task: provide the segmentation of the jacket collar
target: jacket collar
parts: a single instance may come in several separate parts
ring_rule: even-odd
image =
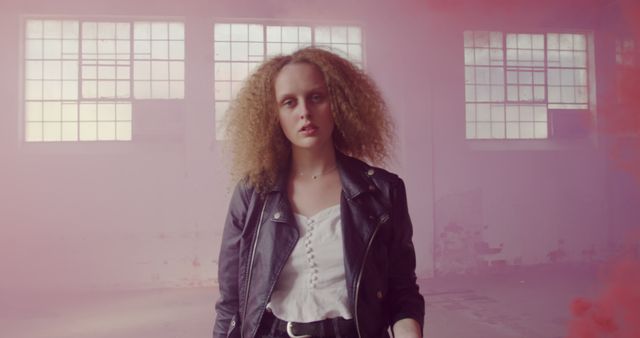
[[[339,175],[341,180],[342,188],[345,197],[350,200],[362,193],[368,191],[371,184],[367,176],[371,176],[374,170],[362,162],[346,155],[337,150],[336,151],[336,163]],[[290,166],[288,166],[280,172],[274,185],[271,191],[276,192],[286,193],[287,189],[287,181],[289,174]]]

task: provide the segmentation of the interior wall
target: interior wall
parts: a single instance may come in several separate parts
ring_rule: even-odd
[[[517,1],[445,2],[434,2],[426,14],[428,43],[441,51],[428,63],[430,79],[438,79],[433,86],[434,145],[435,223],[435,274],[465,273],[525,265],[568,262],[583,263],[605,260],[620,249],[621,240],[637,225],[637,214],[628,205],[640,201],[637,184],[623,185],[612,182],[627,181],[631,173],[622,171],[611,161],[608,143],[615,135],[603,133],[598,124],[606,110],[603,104],[595,105],[591,115],[581,120],[574,120],[573,130],[559,130],[547,140],[522,140],[504,141],[464,139],[464,90],[460,88],[464,80],[463,65],[463,31],[468,30],[494,30],[506,32],[561,32],[584,31],[593,35],[593,56],[597,74],[594,84],[597,92],[592,102],[609,101],[615,79],[615,38],[619,36],[621,16],[618,5],[610,1],[582,1],[548,2]],[[619,221],[612,223],[612,214]],[[622,194],[627,198],[618,198]]]
[[[419,277],[430,277],[437,273],[468,273],[490,267],[529,265],[563,261],[582,262],[600,258],[613,240],[610,214],[627,227],[636,216],[623,206],[612,206],[622,187],[628,197],[638,196],[637,187],[609,182],[623,182],[594,131],[584,138],[532,141],[467,141],[464,137],[464,81],[462,32],[466,29],[539,30],[602,30],[600,2],[588,2],[578,15],[569,4],[514,2],[506,7],[489,1],[485,7],[461,2],[385,1],[187,1],[62,1],[26,0],[0,4],[0,40],[6,48],[0,55],[0,99],[6,106],[0,117],[0,153],[3,159],[0,196],[0,265],[2,273],[0,288],[141,288],[207,286],[215,284],[219,243],[231,187],[221,143],[213,138],[213,24],[217,18],[332,23],[355,23],[364,26],[366,69],[374,77],[387,99],[398,128],[396,154],[386,166],[400,174],[407,183],[410,212],[412,216]],[[186,85],[184,101],[135,102],[134,124],[142,136],[130,142],[23,143],[21,133],[21,19],[28,15],[166,17],[182,19],[186,24]],[[597,88],[606,87],[611,79],[598,77]]]
[[[402,54],[389,53],[389,49],[409,50],[409,41],[397,41],[396,36],[409,36],[420,23],[410,2],[402,5],[388,3],[368,8],[361,2],[334,2],[345,10],[337,12],[325,2],[263,1],[188,2],[70,1],[35,1],[3,3],[1,41],[16,53],[2,53],[2,98],[7,113],[2,115],[2,149],[4,161],[1,196],[3,200],[0,258],[4,278],[0,282],[0,289],[19,288],[142,288],[203,286],[215,284],[218,248],[232,184],[227,171],[228,156],[223,153],[223,144],[214,140],[213,95],[213,23],[219,18],[238,21],[267,19],[277,22],[354,23],[364,26],[366,67],[379,84],[398,123],[398,141],[395,157],[385,166],[402,174],[406,168],[402,147],[407,134],[403,130],[406,119],[403,112],[420,103],[413,94],[420,88],[402,88],[406,78],[415,71],[407,67],[389,66],[389,62],[402,64]],[[134,101],[134,141],[128,142],[23,143],[21,131],[21,22],[27,16],[101,17],[120,16],[174,18],[186,21],[186,93],[184,101]],[[416,238],[431,238],[431,197],[418,195],[421,187],[414,182],[409,171],[405,178],[408,182]],[[417,249],[421,274],[430,272],[431,242],[421,240]],[[421,184],[427,188],[432,174],[421,172]],[[420,163],[427,164],[431,154],[420,152]],[[400,27],[393,25],[401,16],[407,25]],[[378,24],[392,18],[386,25]]]

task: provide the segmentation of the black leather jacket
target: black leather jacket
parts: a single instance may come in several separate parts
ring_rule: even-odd
[[[337,163],[342,185],[340,205],[344,247],[344,260],[350,309],[355,319],[359,338],[388,337],[387,328],[402,318],[413,318],[423,326],[424,316],[424,298],[419,294],[415,272],[415,254],[412,242],[412,226],[408,212],[404,183],[398,176],[337,152]],[[232,196],[224,230],[219,258],[219,279],[220,297],[216,305],[217,315],[213,332],[213,338],[230,337],[254,338],[256,332],[279,275],[299,237],[293,214],[287,197],[286,178],[284,173],[272,190],[262,196],[245,184],[239,183]]]

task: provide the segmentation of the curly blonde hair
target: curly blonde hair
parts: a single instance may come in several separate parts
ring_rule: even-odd
[[[274,88],[275,79],[284,65],[296,63],[306,63],[314,65],[322,72],[329,93],[331,109],[335,125],[333,136],[333,143],[337,150],[345,154],[373,164],[382,164],[387,158],[394,138],[392,121],[388,113],[387,106],[374,82],[359,68],[345,59],[326,50],[313,47],[307,47],[289,55],[274,57],[264,62],[249,77],[228,110],[226,123],[228,146],[232,153],[231,172],[234,180],[245,179],[260,193],[272,188],[280,172],[288,167],[291,145],[280,126]]]

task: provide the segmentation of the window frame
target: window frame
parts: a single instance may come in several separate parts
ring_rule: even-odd
[[[229,100],[217,100],[215,95],[216,89],[216,83],[215,64],[218,62],[215,57],[216,53],[215,45],[216,41],[215,36],[215,25],[221,24],[260,25],[263,27],[263,52],[261,61],[254,61],[259,64],[272,55],[267,54],[267,27],[279,26],[282,27],[309,27],[311,32],[311,46],[326,47],[325,45],[321,45],[315,44],[316,36],[315,29],[319,27],[355,27],[359,28],[360,38],[359,36],[360,56],[361,62],[354,62],[365,70],[367,61],[366,56],[366,28],[363,22],[355,21],[332,22],[313,20],[290,20],[268,19],[236,19],[227,17],[223,18],[217,17],[212,21],[211,30],[213,32],[211,43],[213,56],[212,60],[214,65],[213,84],[212,92],[213,94],[213,123],[212,142],[224,142],[224,126],[219,126],[219,123],[224,120],[226,113],[219,113],[216,107],[219,103],[229,103],[234,99],[233,90],[229,94]],[[231,60],[220,60],[220,62],[227,62],[229,63],[245,61],[235,61]],[[249,75],[252,69],[249,69]],[[222,129],[222,133],[218,132]]]
[[[120,152],[137,141],[134,131],[134,113],[136,102],[145,101],[185,101],[184,93],[181,98],[137,98],[133,89],[134,83],[134,61],[136,61],[136,53],[133,46],[134,42],[134,27],[136,23],[164,23],[168,26],[176,23],[181,25],[182,31],[182,54],[182,78],[183,94],[186,90],[186,83],[184,79],[186,71],[186,32],[187,22],[185,17],[172,17],[160,16],[156,17],[140,16],[132,17],[115,15],[111,16],[53,15],[20,15],[18,35],[19,45],[18,58],[19,62],[18,101],[17,137],[18,145],[22,148],[32,149],[45,148],[76,152],[82,145],[91,144],[91,149],[101,148],[108,149],[122,148],[115,152]],[[28,43],[28,25],[30,21],[73,22],[77,27],[77,35],[72,38],[76,45],[76,54],[72,61],[77,63],[77,74],[74,80],[77,84],[77,96],[72,101],[60,99],[60,103],[69,101],[77,106],[75,119],[76,129],[75,139],[66,141],[62,134],[56,140],[45,140],[44,133],[38,140],[27,140],[27,130],[28,126],[27,107],[29,100],[27,96],[27,64],[29,60],[27,47]],[[129,47],[127,60],[129,64],[129,76],[128,80],[130,89],[128,97],[100,97],[88,98],[83,96],[82,89],[83,81],[92,80],[83,77],[82,67],[88,60],[95,63],[97,69],[100,58],[98,51],[90,58],[85,60],[83,53],[83,23],[125,23],[129,25],[128,35]],[[108,103],[116,105],[129,104],[129,116],[128,120],[130,133],[128,138],[122,139],[116,133],[113,138],[107,139],[96,138],[87,140],[83,140],[80,135],[81,130],[80,105],[90,105],[101,106]],[[166,145],[175,143],[175,139],[170,140],[154,139],[153,142]],[[45,36],[33,38],[37,41],[44,41]],[[62,119],[52,122],[64,123]],[[64,57],[60,56],[59,61],[64,61]],[[44,102],[45,98],[39,98],[40,102]],[[94,40],[100,40],[97,35]],[[65,39],[62,35],[59,39]],[[39,81],[45,81],[42,77]],[[101,79],[93,79],[97,82]],[[47,147],[53,144],[57,146]]]
[[[475,27],[462,29],[460,45],[465,49],[476,49],[476,45],[467,46],[465,34],[469,33],[486,32],[489,37],[491,32],[500,33],[502,37],[502,66],[492,65],[489,59],[487,65],[467,64],[467,52],[463,53],[465,57],[462,63],[465,68],[463,78],[465,82],[464,95],[465,112],[468,104],[505,105],[505,110],[508,105],[518,106],[544,104],[547,111],[546,125],[548,131],[546,137],[509,138],[505,132],[502,138],[492,136],[490,131],[489,137],[484,138],[476,136],[472,138],[468,137],[467,126],[463,132],[463,139],[473,148],[492,150],[493,149],[529,149],[533,150],[555,148],[560,144],[571,146],[571,144],[582,143],[582,140],[559,140],[553,131],[553,115],[560,113],[564,110],[569,111],[580,111],[595,114],[595,83],[594,78],[595,74],[594,51],[594,31],[579,29],[514,30],[510,29],[486,29]],[[548,77],[550,66],[548,60],[548,54],[549,50],[547,44],[549,34],[559,34],[584,35],[585,47],[584,51],[586,60],[584,66],[586,77],[585,85],[587,100],[583,108],[559,108],[549,107],[555,103],[549,101],[549,87]],[[533,98],[530,102],[517,101],[509,102],[507,88],[509,84],[507,71],[513,67],[507,64],[507,38],[509,34],[543,35],[543,64],[542,71],[544,75],[544,102],[536,102]],[[484,102],[468,100],[468,92],[466,88],[469,84],[467,80],[468,71],[465,69],[469,66],[473,68],[482,67],[492,67],[501,68],[503,72],[503,101],[495,102],[488,100]],[[462,118],[466,127],[469,122],[474,122],[478,120],[469,121],[466,112]],[[487,44],[487,49],[494,48]],[[574,83],[573,88],[580,85]],[[488,124],[494,121],[489,119]],[[470,85],[476,86],[475,82]]]

